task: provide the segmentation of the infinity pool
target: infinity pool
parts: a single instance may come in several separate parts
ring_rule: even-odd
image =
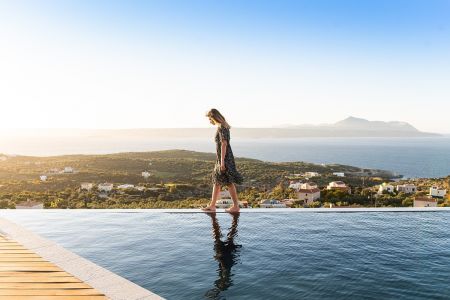
[[[198,213],[182,213],[149,210],[131,211],[58,210],[54,211],[0,211],[0,217],[4,217],[59,243],[70,250],[168,299],[425,299],[450,299],[450,212],[369,212],[347,213],[302,213],[292,212],[242,213],[239,217],[226,214],[209,215]]]

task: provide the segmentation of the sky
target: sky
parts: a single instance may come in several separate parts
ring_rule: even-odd
[[[168,0],[150,1],[12,1],[0,0],[0,129],[17,128],[129,128],[206,127],[211,126],[204,116],[207,110],[214,107],[221,111],[233,127],[268,127],[289,124],[313,124],[332,123],[350,116],[386,121],[406,121],[423,131],[450,133],[450,1],[445,0],[313,1],[241,1],[174,1]]]

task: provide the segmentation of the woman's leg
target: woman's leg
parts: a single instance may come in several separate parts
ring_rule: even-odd
[[[215,204],[216,206],[216,200],[217,202],[221,190],[221,186],[217,183],[213,185],[213,187],[211,199],[210,205],[205,208],[202,209],[205,211],[215,211],[216,209]]]
[[[228,189],[230,193],[230,195],[233,201],[233,207],[232,207],[226,211],[230,212],[239,212],[240,209],[239,204],[237,193],[236,189],[235,184],[231,183],[233,184],[228,185]]]

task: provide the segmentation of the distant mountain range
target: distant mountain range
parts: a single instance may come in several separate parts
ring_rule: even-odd
[[[281,127],[255,128],[246,128],[232,127],[232,134],[233,138],[285,138],[308,137],[424,137],[441,136],[435,133],[421,132],[409,123],[394,121],[390,122],[376,121],[370,121],[365,119],[353,117],[349,117],[333,124],[311,125],[292,125]],[[47,130],[41,129],[25,130],[17,135],[27,136],[31,134],[34,136],[41,134],[55,136],[65,136],[114,137],[131,137],[154,138],[205,138],[213,136],[216,129],[212,126],[209,128],[165,128],[121,129],[97,129],[93,130],[83,129],[53,129]]]
[[[314,125],[294,125],[282,127],[285,129],[294,129],[298,130],[297,134],[304,136],[333,137],[412,137],[439,136],[439,134],[424,132],[420,131],[410,124],[406,122],[393,121],[389,122],[377,121],[370,121],[362,118],[358,118],[350,116],[350,117],[332,124]]]

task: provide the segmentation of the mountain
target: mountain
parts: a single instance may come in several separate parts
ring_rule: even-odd
[[[369,121],[365,119],[350,116],[347,118],[334,124],[334,127],[340,129],[360,130],[373,131],[396,131],[413,132],[418,133],[420,131],[410,124],[405,122],[391,121],[392,122],[374,121]]]
[[[439,136],[439,134],[423,132],[420,131],[410,124],[406,122],[393,121],[389,122],[377,121],[371,121],[364,119],[350,116],[350,117],[332,124],[312,125],[302,125],[285,127],[285,129],[293,129],[297,130],[296,135],[314,137],[312,136],[321,137],[424,137]]]
[[[333,124],[309,125],[290,125],[283,127],[251,128],[246,128],[232,127],[232,138],[288,138],[311,137],[425,137],[440,136],[439,134],[429,133],[420,131],[408,123],[395,121],[391,122],[371,121],[365,119],[353,117],[349,117]],[[40,136],[64,138],[72,137],[79,138],[98,139],[106,141],[112,139],[122,138],[131,139],[153,139],[202,138],[210,138],[214,136],[216,128],[212,126],[208,128],[153,128],[129,129],[38,129],[15,131],[15,137],[35,137]]]

